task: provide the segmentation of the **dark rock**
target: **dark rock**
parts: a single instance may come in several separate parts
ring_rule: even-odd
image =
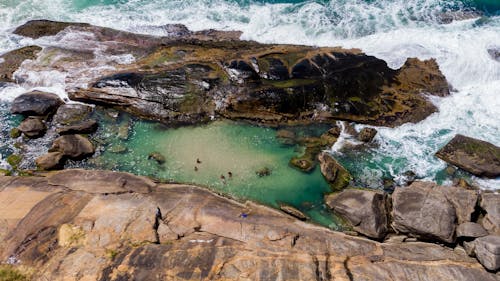
[[[475,175],[494,178],[500,176],[500,148],[490,143],[461,135],[456,135],[452,140],[436,153],[436,156],[443,160]]]
[[[459,225],[456,230],[456,236],[459,237],[476,238],[486,236],[488,235],[488,232],[479,224],[471,222],[466,222]]]
[[[80,123],[88,119],[92,113],[93,109],[91,106],[79,104],[62,104],[57,110],[53,118],[53,123],[60,125],[72,125]]]
[[[483,227],[491,233],[494,234],[500,235],[500,194],[494,193],[482,193],[481,195],[480,206],[486,213],[485,217],[483,218],[482,223]]]
[[[26,136],[30,138],[36,138],[40,137],[44,135],[47,129],[47,128],[45,124],[41,119],[34,117],[28,117],[27,119],[23,120],[19,126],[18,125],[18,130],[24,134]]]
[[[65,157],[64,157],[63,153],[59,152],[50,152],[46,154],[39,157],[35,160],[35,162],[38,168],[44,170],[56,170],[61,169],[63,168],[66,161]]]
[[[0,63],[0,82],[15,82],[14,80],[13,73],[18,70],[22,63],[26,60],[30,59],[32,60],[36,58],[38,53],[43,49],[38,46],[27,46],[7,53],[0,56],[0,59],[4,61]]]
[[[449,243],[453,243],[455,239],[454,235],[456,227],[455,223],[456,219],[455,209],[443,193],[437,191],[435,183],[421,182],[415,182],[409,186],[397,188],[392,195],[393,208],[392,213],[393,220],[392,225],[395,231],[409,234],[418,238],[435,240],[436,239]]]
[[[325,152],[321,152],[318,157],[320,164],[322,174],[330,185],[332,191],[337,191],[341,190],[346,187],[353,178],[349,172],[341,165],[329,154]]]
[[[152,152],[148,155],[148,159],[151,159],[156,161],[160,165],[165,163],[166,161],[166,159],[161,153],[157,152]]]
[[[64,103],[57,95],[50,93],[41,92],[37,91],[32,92],[23,94],[15,98],[12,104],[11,113],[17,114],[21,114],[27,116],[43,116],[52,115],[56,111],[58,107]]]
[[[46,20],[32,20],[17,28],[12,32],[15,34],[35,39],[46,36],[51,36],[55,35],[66,28],[70,26],[81,26],[85,27],[91,25],[84,23],[70,23],[58,22]]]
[[[487,50],[489,55],[491,55],[489,56],[495,60],[500,62],[500,47],[496,48],[492,48]]]
[[[481,17],[483,15],[480,11],[472,10],[460,10],[456,11],[449,11],[438,14],[436,19],[439,23],[444,24],[448,24],[454,22],[452,21],[457,21],[470,19],[477,18]]]
[[[477,258],[486,269],[493,271],[497,271],[500,267],[500,236],[494,235],[491,235],[479,238],[474,241],[475,247],[474,251]]]
[[[328,195],[325,199],[327,205],[350,223],[355,231],[372,238],[380,239],[384,238],[388,230],[388,222],[387,218],[388,214],[386,207],[386,194],[382,192],[370,190],[346,189],[339,193],[335,193]]]
[[[266,167],[265,167],[257,171],[256,172],[256,173],[259,177],[270,176],[272,172],[270,168]]]
[[[304,221],[308,219],[308,215],[307,217],[304,213],[297,209],[289,205],[285,204],[280,204],[280,209],[284,212],[292,216]]]
[[[95,151],[93,144],[86,138],[80,135],[63,135],[55,140],[49,152],[61,152],[65,157],[76,160],[80,160],[84,158],[92,155]]]
[[[373,128],[365,127],[359,132],[358,136],[358,140],[362,141],[363,142],[371,142],[376,135],[377,134],[377,130]]]
[[[93,120],[88,120],[74,125],[70,125],[61,127],[56,130],[58,134],[62,135],[71,134],[89,134],[93,133],[97,130],[98,126],[98,125],[97,121]]]

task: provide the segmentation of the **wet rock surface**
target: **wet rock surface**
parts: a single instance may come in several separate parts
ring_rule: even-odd
[[[430,243],[406,242],[381,243],[332,231],[303,222],[275,210],[248,202],[244,204],[221,197],[201,188],[186,185],[156,184],[148,179],[127,174],[102,171],[67,170],[50,174],[46,177],[0,177],[0,219],[5,227],[0,228],[0,259],[15,258],[23,266],[36,269],[32,280],[60,280],[71,276],[76,280],[253,280],[276,280],[282,278],[289,280],[414,280],[415,276],[424,281],[445,280],[497,280],[497,275],[488,272],[474,259],[462,252]],[[245,217],[239,216],[244,211],[249,214]],[[144,191],[142,186],[151,186]],[[123,182],[127,187],[122,190]]]
[[[0,58],[4,61],[0,63],[0,86],[2,82],[15,82],[15,79],[13,75],[16,70],[20,67],[22,62],[31,59],[35,59],[37,55],[42,49],[41,47],[37,46],[27,46],[7,53],[0,56]]]
[[[329,154],[325,152],[321,152],[318,157],[320,163],[321,171],[323,175],[330,185],[332,191],[337,191],[341,190],[346,187],[352,179],[352,177],[348,171],[343,167]]]
[[[51,115],[56,112],[59,106],[65,103],[55,94],[36,91],[32,92],[26,93],[19,96],[15,98],[12,104],[11,109],[11,113],[17,114],[21,114],[27,116],[44,116]]]
[[[452,140],[436,153],[436,156],[443,160],[475,175],[494,178],[500,176],[500,148],[488,142],[461,135],[456,135]]]

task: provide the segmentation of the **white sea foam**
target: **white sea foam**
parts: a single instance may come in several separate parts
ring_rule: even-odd
[[[500,17],[492,17],[477,24],[476,19],[459,21],[446,25],[440,25],[434,20],[441,12],[449,10],[454,2],[441,0],[387,0],[367,1],[357,0],[329,1],[326,5],[313,1],[300,4],[266,4],[256,3],[244,5],[222,0],[202,1],[191,0],[181,1],[158,1],[132,0],[120,5],[96,6],[80,10],[71,5],[72,1],[56,0],[27,0],[22,2],[12,1],[0,5],[0,53],[22,45],[34,43],[49,45],[53,43],[52,38],[35,41],[12,35],[8,32],[27,19],[40,18],[84,22],[121,29],[158,35],[167,35],[160,26],[171,23],[182,23],[194,30],[211,28],[243,31],[242,38],[272,43],[286,43],[328,46],[354,47],[386,60],[392,68],[399,68],[408,57],[436,58],[442,71],[456,90],[450,97],[433,99],[440,111],[418,124],[408,124],[395,128],[378,128],[379,133],[375,140],[380,146],[372,151],[373,161],[379,161],[378,167],[386,170],[396,177],[406,170],[413,170],[419,177],[434,179],[436,173],[445,167],[445,163],[432,155],[457,133],[464,134],[500,145],[500,101],[497,96],[500,88],[500,63],[489,56],[487,49],[498,44],[500,29]],[[77,81],[78,76],[92,76],[96,73],[77,72],[77,67],[58,74],[25,68],[16,74],[26,80],[25,87],[56,87],[55,92],[61,91],[67,87],[68,79],[85,84],[85,81]],[[92,39],[78,34],[66,33],[57,38],[59,44],[72,44],[77,47],[100,48],[92,44]],[[22,92],[17,86],[0,89],[0,99],[9,99]],[[500,180],[480,180],[484,188],[500,188]],[[119,64],[134,62],[132,57],[109,58]],[[394,161],[381,160],[389,157]],[[366,175],[374,174],[367,170]]]

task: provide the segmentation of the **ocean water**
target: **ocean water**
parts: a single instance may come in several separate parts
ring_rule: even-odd
[[[408,124],[395,128],[379,128],[375,146],[361,150],[352,150],[335,147],[332,151],[360,180],[360,184],[374,187],[381,186],[380,177],[400,178],[406,171],[412,170],[421,179],[434,180],[440,183],[449,183],[449,178],[444,175],[445,163],[432,155],[457,133],[481,139],[500,146],[500,62],[490,56],[488,49],[500,49],[500,0],[344,0],[306,1],[146,0],[0,0],[0,53],[23,45],[32,44],[32,40],[20,38],[11,34],[12,29],[30,19],[45,19],[84,22],[142,33],[164,35],[162,25],[170,23],[181,23],[193,30],[212,28],[227,30],[242,30],[242,38],[267,43],[287,43],[323,46],[338,46],[359,48],[368,54],[385,59],[393,69],[400,67],[408,57],[417,57],[422,59],[435,58],[454,90],[449,98],[431,98],[440,111],[417,124]],[[65,80],[67,73],[47,73],[41,78],[32,72],[23,86],[0,89],[0,100],[7,102],[24,91],[36,87],[50,90],[64,96]],[[485,189],[500,189],[500,179],[479,179],[471,177]],[[480,13],[479,17],[443,23],[443,18],[458,17],[469,13]],[[34,42],[48,45],[52,43],[43,41]]]

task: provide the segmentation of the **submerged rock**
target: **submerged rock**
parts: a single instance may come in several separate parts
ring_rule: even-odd
[[[322,151],[318,157],[320,164],[322,174],[330,185],[332,191],[337,191],[341,190],[346,187],[353,178],[349,172],[341,165],[328,153]]]
[[[18,130],[24,134],[26,136],[30,138],[36,138],[40,137],[44,135],[47,129],[46,125],[45,124],[40,118],[32,117],[28,117],[27,119],[23,120],[19,126],[18,125]]]
[[[308,219],[308,216],[307,216],[302,212],[294,207],[286,204],[280,204],[280,209],[284,212],[294,217],[304,221]]]
[[[270,176],[272,172],[271,168],[265,167],[261,169],[257,171],[256,170],[256,174],[260,177]]]
[[[65,157],[76,160],[81,160],[85,158],[94,154],[95,150],[93,144],[86,138],[80,135],[64,135],[54,140],[54,141],[52,146],[48,152],[61,152]]]
[[[334,193],[326,196],[325,200],[326,204],[338,214],[347,220],[352,225],[354,230],[369,237],[377,239],[383,239],[388,231],[388,212],[386,206],[386,194],[380,191],[351,189],[346,189],[339,193]]]
[[[57,110],[53,118],[53,122],[58,125],[69,126],[77,124],[85,121],[90,118],[91,113],[93,112],[93,108],[91,106],[80,104],[62,104]]]
[[[165,163],[166,162],[166,158],[161,153],[157,152],[152,152],[148,155],[148,159],[151,159],[156,161],[160,165]]]
[[[55,94],[37,91],[27,93],[23,94],[15,98],[12,104],[11,109],[11,113],[17,114],[21,114],[27,116],[46,116],[51,115],[56,112],[59,106],[65,103]]]
[[[458,134],[452,140],[436,153],[437,157],[443,160],[475,175],[494,178],[500,176],[500,148],[488,142],[471,138]]]

